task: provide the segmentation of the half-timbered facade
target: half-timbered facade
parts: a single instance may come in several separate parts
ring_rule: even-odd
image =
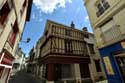
[[[47,21],[44,33],[40,40],[40,51],[38,60],[39,72],[40,73],[38,73],[40,77],[45,79],[46,81],[47,79],[47,83],[66,83],[64,82],[82,83],[86,81],[92,82],[93,75],[90,69],[91,63],[89,50],[88,52],[88,41],[84,39],[86,38],[89,39],[89,34],[94,35],[90,33],[89,32],[76,29],[75,30],[75,26],[72,22],[70,27],[65,25],[61,24],[48,20]],[[94,45],[93,41],[91,45],[90,43],[90,49],[94,49]],[[95,70],[95,66],[91,68],[94,68]],[[96,77],[98,76],[96,73]],[[95,52],[94,56],[96,54]],[[100,61],[99,64],[100,66]],[[91,42],[91,39],[90,40]],[[102,73],[102,70],[101,71]]]

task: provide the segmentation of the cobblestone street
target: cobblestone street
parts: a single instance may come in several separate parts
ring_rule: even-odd
[[[18,72],[14,75],[10,77],[9,83],[43,83],[42,80],[39,79],[34,77],[32,74],[27,73],[23,71],[20,71]]]

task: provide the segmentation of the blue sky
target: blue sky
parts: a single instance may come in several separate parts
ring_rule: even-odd
[[[82,30],[82,29],[85,25],[87,27],[89,32],[93,32],[92,31],[89,20],[86,10],[84,6],[83,0],[34,0],[33,3],[32,8],[30,21],[26,23],[26,25],[24,29],[22,40],[23,41],[25,41],[29,36],[31,39],[32,40],[28,43],[20,43],[20,46],[25,54],[26,53],[27,57],[29,52],[32,48],[33,48],[38,40],[42,35],[45,27],[46,21],[47,19],[63,24],[70,26],[71,21],[73,21],[75,25],[76,28]]]

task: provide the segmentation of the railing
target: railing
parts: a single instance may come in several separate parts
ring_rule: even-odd
[[[102,33],[101,37],[102,37],[104,42],[104,46],[112,44],[122,40],[125,38],[125,34],[122,34],[119,28],[121,27],[119,25],[115,25],[113,26],[108,30],[103,33]]]
[[[42,57],[47,55],[50,54],[58,55],[63,56],[63,55],[68,56],[66,55],[70,56],[73,55],[74,56],[78,56],[89,57],[88,53],[83,50],[73,50],[70,52],[65,52],[65,49],[59,48],[54,48],[50,49],[48,48],[43,50],[42,49],[41,55]]]
[[[70,35],[70,36],[63,34],[59,33],[55,32],[57,33],[52,33],[53,36],[65,39],[70,39],[75,40],[84,41],[84,36],[76,36]]]

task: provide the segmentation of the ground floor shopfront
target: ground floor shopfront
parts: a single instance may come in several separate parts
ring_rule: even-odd
[[[7,51],[3,51],[1,54],[0,59],[0,83],[8,83],[8,81],[12,67],[12,63],[14,59],[11,55],[11,53],[10,55]]]
[[[121,41],[117,43],[104,47],[99,49],[102,61],[104,67],[108,82],[111,83],[125,83],[125,40],[124,40],[122,41]]]
[[[96,71],[96,67],[91,63],[93,63],[90,59],[89,57],[84,58],[68,57],[59,57],[55,56],[57,57],[51,57],[44,59],[40,60],[39,64],[36,66],[34,65],[36,71],[35,74],[46,81],[46,83],[87,83],[85,82],[90,83],[92,83],[100,77],[101,76],[102,77],[104,76],[102,72],[102,71],[98,73]],[[100,74],[100,76],[98,75]],[[41,63],[43,64],[40,64]]]
[[[47,81],[47,83],[82,83],[87,82],[92,83],[92,80],[90,75],[89,68],[88,64],[84,63],[85,64],[44,64],[42,67],[42,71],[40,72],[43,78],[45,78]]]

